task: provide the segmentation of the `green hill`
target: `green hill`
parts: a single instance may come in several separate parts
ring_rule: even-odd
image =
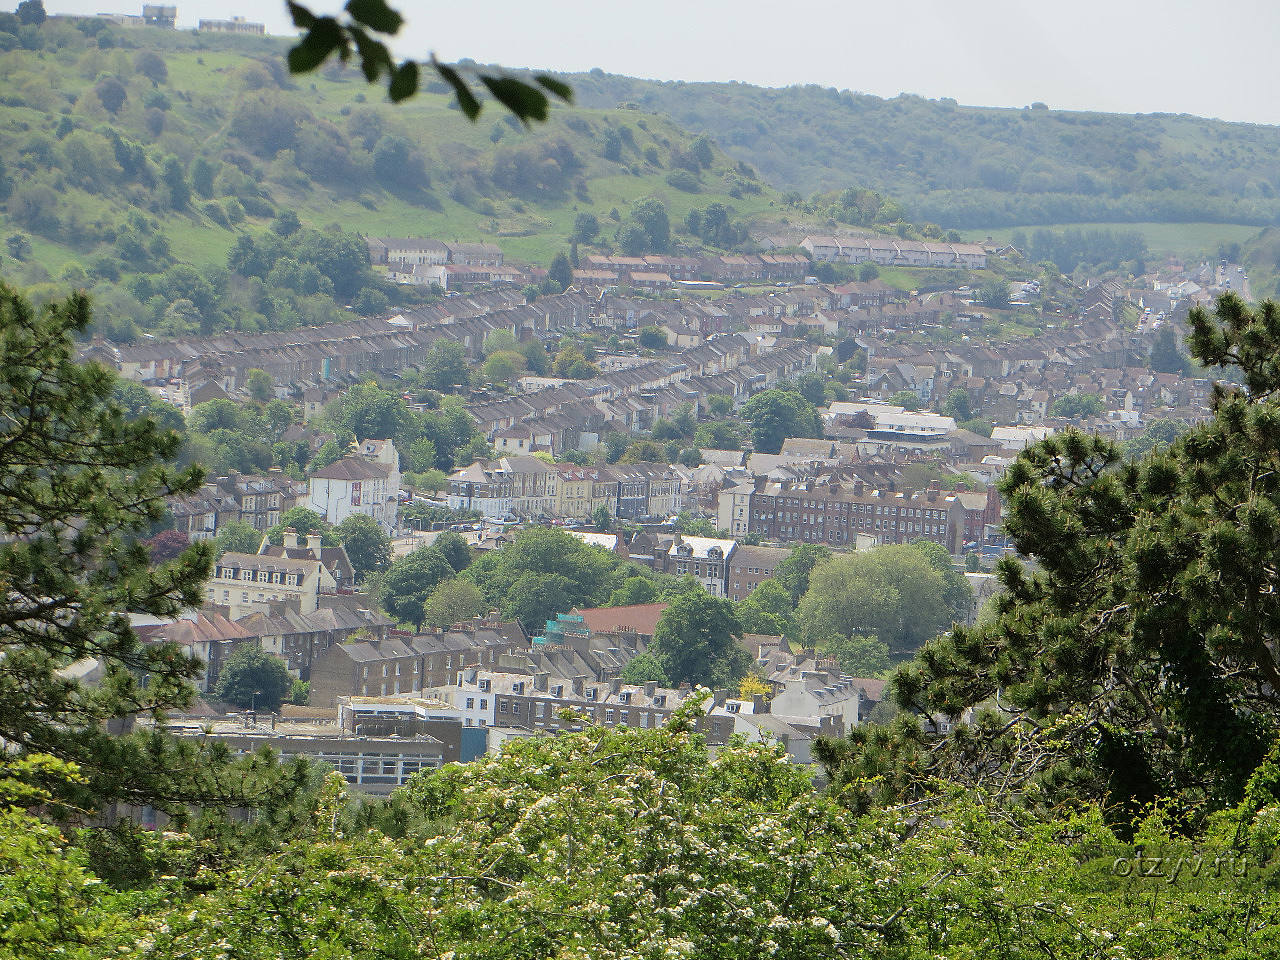
[[[885,192],[903,202],[911,219],[964,229],[1041,224],[1142,222],[1270,224],[1280,221],[1280,127],[1223,122],[1182,115],[1125,115],[1051,110],[1038,103],[1023,109],[978,108],[908,95],[887,99],[810,85],[771,89],[736,83],[655,82],[596,72],[569,76],[580,104],[599,107],[623,104],[666,115],[687,128],[707,131],[733,156],[754,165],[774,186],[807,194],[855,185]]]
[[[446,240],[495,240],[516,260],[546,263],[567,245],[579,213],[595,215],[602,237],[610,240],[635,200],[655,195],[665,203],[672,224],[681,224],[690,210],[719,202],[738,220],[781,209],[780,197],[750,169],[667,120],[611,109],[556,109],[550,122],[528,130],[493,107],[475,125],[465,122],[439,84],[404,105],[393,106],[354,69],[333,64],[314,76],[292,78],[284,71],[286,40],[202,35],[150,29],[119,30],[91,21],[54,20],[0,37],[0,150],[5,199],[0,224],[4,236],[26,235],[26,258],[53,274],[113,258],[135,266],[119,250],[121,241],[160,235],[166,255],[202,268],[222,264],[238,233],[262,228],[282,211],[294,211],[305,225],[384,235],[424,235]]]

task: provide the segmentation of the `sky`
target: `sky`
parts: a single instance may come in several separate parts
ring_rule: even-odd
[[[469,57],[480,62],[570,72],[601,68],[607,72],[666,80],[744,82],[773,87],[809,83],[889,97],[905,92],[932,98],[950,97],[969,105],[1021,107],[1038,100],[1053,108],[1131,113],[1171,112],[1258,123],[1280,124],[1280,5],[1270,0],[1160,0],[1076,0],[1066,3],[1037,0],[846,0],[842,3],[790,3],[773,0],[648,0],[638,3],[501,0],[437,2],[389,0],[407,19],[394,47],[400,55],[421,58],[434,51],[443,61]],[[241,16],[266,23],[269,33],[292,32],[283,0],[177,0],[179,28],[192,28],[199,17]],[[138,12],[141,5],[107,0],[44,0],[50,13]],[[339,10],[336,0],[310,0],[316,13]]]

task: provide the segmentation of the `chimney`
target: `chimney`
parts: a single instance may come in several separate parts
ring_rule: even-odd
[[[718,689],[713,692],[713,705],[716,707],[720,707],[724,706],[728,698],[728,691],[724,689]]]
[[[543,692],[547,692],[549,688],[550,673],[546,671],[535,673],[533,685],[535,691]]]
[[[306,539],[306,544],[307,548],[315,559],[319,560],[322,555],[321,535],[317,534],[309,534]]]
[[[621,679],[617,678],[610,679],[610,691],[612,695],[617,695],[620,691],[622,683]]]
[[[644,692],[646,697],[651,699],[656,693],[658,686],[657,681],[646,681],[644,684]]]
[[[286,550],[291,549],[296,549],[298,546],[298,535],[295,529],[291,527],[283,530],[283,543]]]
[[[754,703],[753,710],[755,714],[764,714],[770,712],[770,706],[769,701],[763,694],[754,694],[753,699]]]
[[[583,696],[585,679],[584,677],[576,677],[571,679],[572,690],[573,694],[579,697]]]

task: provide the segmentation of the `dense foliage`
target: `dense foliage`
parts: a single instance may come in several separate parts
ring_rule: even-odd
[[[1006,473],[1001,486],[1010,508],[1004,525],[1020,553],[1037,561],[1033,569],[1006,558],[997,569],[1007,591],[996,599],[991,617],[931,642],[894,680],[900,705],[937,717],[964,720],[949,737],[925,748],[917,731],[902,726],[889,742],[859,737],[832,750],[828,758],[837,777],[860,778],[883,762],[909,776],[880,783],[892,792],[920,796],[934,775],[977,783],[997,779],[1009,793],[1038,802],[1085,797],[1108,803],[1122,824],[1152,803],[1164,802],[1190,824],[1239,800],[1277,736],[1276,585],[1274,554],[1280,524],[1278,378],[1275,357],[1280,351],[1280,309],[1269,301],[1253,312],[1233,295],[1225,295],[1211,314],[1199,307],[1191,315],[1190,347],[1198,362],[1240,381],[1215,387],[1213,417],[1132,461],[1113,441],[1069,431],[1027,449]]]
[[[811,194],[854,185],[898,197],[904,208],[901,213],[878,211],[879,198],[854,195],[831,211],[832,218],[852,222],[842,210],[853,209],[870,222],[890,222],[902,216],[958,228],[1065,222],[1205,221],[1270,224],[1280,210],[1271,162],[1277,147],[1276,132],[1254,126],[1159,114],[1133,116],[1051,110],[1039,103],[1019,110],[960,106],[950,99],[930,100],[906,93],[891,99],[811,85],[769,89],[738,83],[662,83],[594,72],[570,76],[579,104],[602,107],[628,101],[713,136],[731,155],[749,163],[780,188]]]

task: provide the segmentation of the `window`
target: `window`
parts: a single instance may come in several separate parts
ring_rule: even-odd
[[[546,716],[546,704],[543,702],[538,702],[536,705],[536,716],[540,718]]]
[[[501,713],[506,713],[508,705],[506,701],[504,700],[498,702],[498,711]]]
[[[466,698],[466,709],[474,709],[475,703],[475,698]]]
[[[605,722],[614,722],[615,716],[615,710],[610,708],[605,710]]]
[[[480,698],[480,709],[487,709],[487,698]]]
[[[512,714],[519,715],[521,712],[521,704],[518,702],[513,702],[511,705],[511,710]]]

